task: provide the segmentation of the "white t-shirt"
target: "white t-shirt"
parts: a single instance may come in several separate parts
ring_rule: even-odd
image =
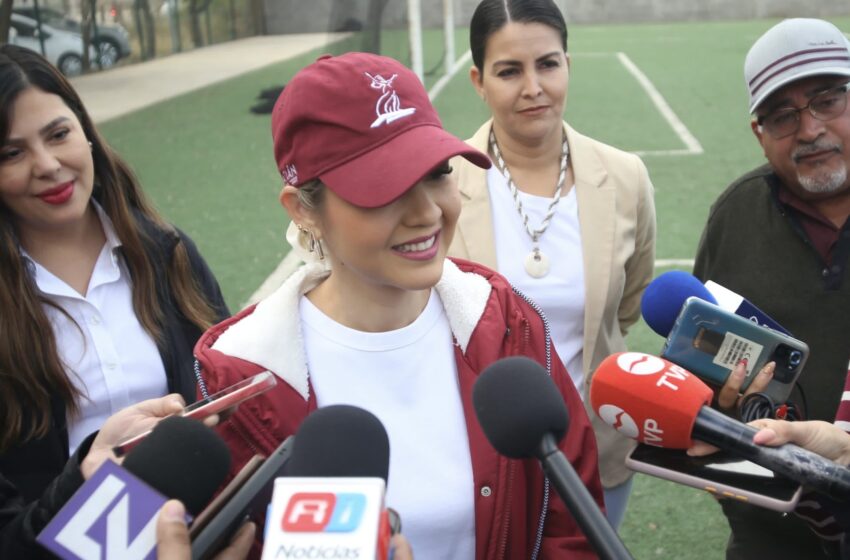
[[[349,404],[369,410],[381,420],[388,434],[390,445],[390,463],[386,504],[399,512],[405,536],[410,542],[418,560],[471,560],[475,554],[474,486],[466,425],[459,391],[452,335],[442,302],[433,289],[428,304],[416,320],[405,328],[381,333],[369,333],[348,328],[329,318],[303,296],[300,301],[300,314],[309,370],[318,405]]]
[[[491,202],[498,272],[502,274],[517,288],[536,302],[542,309],[550,325],[554,345],[580,395],[584,376],[582,361],[583,355],[585,289],[580,227],[575,187],[562,197],[548,227],[539,240],[540,251],[549,258],[550,272],[542,278],[534,278],[527,273],[524,266],[526,256],[532,252],[534,245],[523,224],[507,182],[499,170],[494,166],[487,171],[487,181]],[[519,191],[524,212],[529,216],[529,225],[532,231],[538,229],[546,215],[552,198],[535,196]]]
[[[137,319],[132,300],[132,282],[126,266],[118,253],[121,243],[108,216],[94,203],[107,239],[97,259],[85,297],[81,295],[66,283],[25,254],[35,267],[35,282],[41,292],[68,313],[73,321],[49,305],[42,306],[53,327],[59,356],[72,382],[81,392],[79,416],[68,415],[69,452],[73,454],[80,443],[91,433],[98,430],[109,416],[139,401],[164,396],[168,391],[165,369],[156,344]]]

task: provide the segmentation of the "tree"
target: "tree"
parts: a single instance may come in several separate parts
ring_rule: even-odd
[[[7,43],[9,39],[9,34],[13,0],[0,0],[0,43]]]
[[[96,11],[96,0],[83,0],[81,3],[81,32],[83,44],[82,61],[82,66],[83,72],[89,71],[91,67],[91,61],[89,57],[89,47],[92,42],[93,34],[92,30]]]
[[[156,55],[156,46],[155,23],[152,11],[148,0],[134,0],[133,9],[133,14],[135,25],[139,39],[141,55],[143,60],[153,59]]]
[[[200,22],[200,15],[208,9],[211,2],[211,0],[190,0],[189,10],[190,20],[190,27],[192,40],[194,47],[201,47],[204,43]],[[208,42],[211,37],[207,37]]]
[[[381,25],[383,12],[388,0],[370,0],[368,8],[368,21],[369,33],[366,39],[367,44],[364,48],[364,51],[379,54],[381,53]]]

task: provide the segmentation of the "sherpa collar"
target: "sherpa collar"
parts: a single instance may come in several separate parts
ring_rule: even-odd
[[[296,390],[306,401],[309,396],[309,376],[299,313],[299,298],[320,283],[329,273],[322,265],[313,263],[302,266],[274,292],[258,304],[252,313],[231,326],[218,337],[212,348],[224,354],[251,362],[268,369]],[[462,352],[466,352],[471,336],[483,313],[492,288],[487,279],[475,273],[462,271],[449,259],[444,262],[443,275],[435,287],[443,303],[454,338]]]

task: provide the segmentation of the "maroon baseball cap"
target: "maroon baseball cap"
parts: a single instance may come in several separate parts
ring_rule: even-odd
[[[379,207],[395,200],[443,162],[459,154],[479,167],[488,168],[491,162],[487,156],[445,131],[419,78],[409,69],[394,59],[367,53],[348,53],[340,56],[323,56],[297,73],[287,85],[275,104],[272,117],[274,152],[279,171],[287,183],[296,187],[317,178],[344,200],[359,207]]]

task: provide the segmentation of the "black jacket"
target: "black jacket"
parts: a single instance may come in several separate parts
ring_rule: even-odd
[[[794,391],[790,400],[805,405],[806,419],[833,422],[843,392],[850,352],[850,280],[846,276],[850,263],[850,219],[846,225],[833,251],[832,261],[828,267],[811,244],[794,210],[779,201],[778,192],[783,186],[767,164],[745,175],[728,187],[712,206],[696,257],[693,274],[703,281],[710,279],[745,297],[810,347],[808,360],[798,381],[804,392]]]
[[[69,458],[68,437],[65,406],[59,399],[52,399],[52,426],[46,435],[0,454],[0,559],[52,557],[34,541],[37,535],[83,482],[79,467],[94,437],[87,438],[74,455]],[[163,337],[158,347],[165,369],[169,391],[180,393],[188,404],[196,399],[193,347],[203,332],[182,315],[172,296],[167,280],[166,270],[178,243],[183,243],[188,253],[194,277],[208,301],[214,308],[219,320],[225,319],[229,313],[216,280],[190,238],[180,231],[168,232],[156,227],[144,218],[140,218],[141,228],[150,240],[146,245],[148,256],[154,267],[157,280],[157,295],[165,315]]]
[[[850,280],[846,277],[850,260],[850,221],[846,224],[833,250],[832,261],[828,266],[812,245],[801,224],[796,209],[779,201],[779,190],[785,188],[769,165],[764,165],[744,175],[727,188],[712,206],[696,257],[694,273],[700,280],[713,280],[745,297],[810,347],[809,357],[790,400],[804,406],[807,419],[832,422],[843,392],[850,352]],[[733,500],[720,500],[731,530],[727,559],[770,558],[774,560],[803,558],[812,559],[834,557],[834,542],[819,539],[801,519]]]

